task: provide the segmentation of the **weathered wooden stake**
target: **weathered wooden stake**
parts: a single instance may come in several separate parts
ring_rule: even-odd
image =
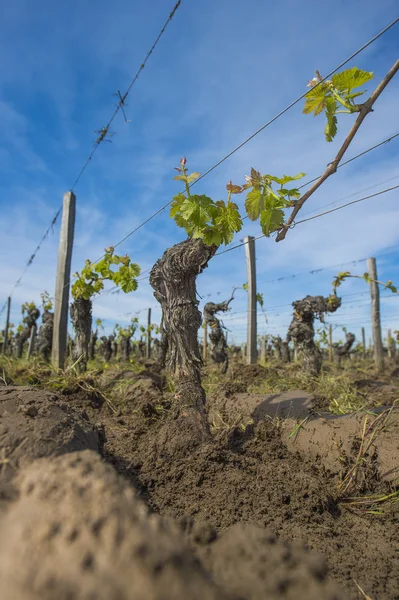
[[[207,328],[208,330],[207,323],[205,323],[203,327],[204,332],[203,351],[203,362],[206,363],[207,355],[207,349],[208,333]]]
[[[76,198],[74,192],[68,192],[64,195],[63,202],[63,208],[59,247],[55,293],[54,316],[53,342],[52,347],[52,364],[54,369],[60,369],[64,368],[67,346],[68,312],[71,266],[74,232],[76,208]]]
[[[37,325],[35,324],[31,327],[31,331],[30,335],[28,348],[27,359],[30,359],[34,349],[35,340],[37,329]]]
[[[245,248],[248,283],[248,314],[247,347],[247,364],[255,364],[257,360],[257,310],[256,287],[256,274],[255,251],[255,240],[253,236],[249,236],[244,239],[245,244]]]
[[[7,307],[6,320],[4,333],[4,337],[2,353],[5,355],[7,351],[8,341],[8,336],[10,317],[11,297],[8,297],[7,302]]]
[[[329,324],[328,344],[329,361],[332,361],[333,359],[333,352],[332,333],[332,324]]]
[[[363,326],[362,329],[362,355],[364,359],[366,356],[366,350],[367,352],[366,345],[365,329]]]
[[[266,360],[266,337],[264,336],[262,336],[260,342],[260,356],[261,364],[265,364]]]
[[[375,258],[369,258],[367,261],[367,267],[369,276],[371,279],[370,285],[371,303],[371,315],[373,339],[374,359],[375,365],[379,373],[384,372],[384,361],[382,337],[381,331],[380,310],[380,300],[379,289],[377,281],[377,271]]]
[[[147,357],[148,359],[151,358],[151,333],[150,329],[151,321],[151,308],[148,308],[148,319],[147,324],[148,322],[147,337]]]

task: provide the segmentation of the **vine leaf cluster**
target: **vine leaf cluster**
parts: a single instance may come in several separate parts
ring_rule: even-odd
[[[232,241],[234,234],[242,230],[243,222],[241,212],[237,203],[232,201],[232,195],[238,195],[246,192],[244,204],[246,215],[251,221],[258,221],[264,235],[269,238],[273,232],[279,232],[275,241],[281,241],[285,236],[295,217],[305,202],[329,176],[333,174],[367,114],[372,111],[373,104],[399,69],[398,60],[366,102],[358,104],[354,101],[366,92],[357,90],[374,77],[372,72],[364,71],[356,67],[345,70],[332,76],[331,80],[322,81],[320,73],[316,72],[316,77],[311,80],[308,85],[311,89],[305,96],[304,113],[318,115],[324,111],[327,121],[325,132],[326,140],[331,142],[337,134],[339,113],[353,114],[358,113],[358,117],[333,162],[327,167],[326,171],[302,197],[298,187],[291,187],[292,183],[304,177],[305,173],[301,172],[295,175],[284,175],[280,177],[269,174],[264,174],[252,167],[249,175],[245,175],[245,183],[238,185],[230,182],[226,185],[227,193],[227,200],[214,200],[205,195],[191,195],[190,187],[200,176],[199,172],[188,173],[185,157],[180,160],[180,167],[174,167],[178,172],[174,179],[185,183],[185,191],[176,195],[171,203],[170,214],[178,226],[184,229],[190,238],[201,238],[207,246],[227,245]],[[285,223],[285,210],[293,208],[291,215]]]
[[[113,246],[106,249],[103,258],[98,262],[93,264],[88,258],[85,262],[85,265],[80,273],[73,274],[77,278],[72,287],[72,295],[74,299],[82,298],[87,300],[104,289],[104,282],[107,280],[111,281],[124,292],[128,293],[136,290],[138,286],[137,278],[140,274],[141,270],[139,266],[131,261],[128,255],[124,256],[115,255]]]
[[[352,274],[348,271],[343,271],[345,272],[340,272],[335,276],[332,284],[334,291],[342,284],[342,282],[348,278],[354,278],[363,279],[369,284],[374,281],[378,284],[382,286],[386,289],[389,289],[392,293],[397,294],[399,289],[393,284],[392,280],[389,280],[385,283],[381,281],[377,280],[373,280],[367,272],[362,275],[356,275]]]
[[[316,71],[316,77],[309,81],[308,86],[312,88],[305,97],[305,105],[302,113],[309,114],[313,113],[316,116],[324,112],[327,120],[327,123],[324,131],[327,142],[332,142],[338,130],[338,120],[336,115],[340,113],[352,114],[360,111],[362,104],[355,104],[355,99],[364,94],[366,90],[364,91],[353,92],[353,90],[363,85],[373,78],[375,74],[354,67],[333,75],[331,80],[322,81],[322,77],[318,71]]]
[[[132,338],[137,330],[138,326],[138,318],[136,317],[132,317],[130,322],[127,326],[123,328],[118,324],[115,325],[115,330],[118,335],[119,340],[120,339],[124,338],[128,339]]]

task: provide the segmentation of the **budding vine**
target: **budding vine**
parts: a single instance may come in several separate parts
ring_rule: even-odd
[[[382,286],[386,289],[389,289],[392,293],[397,294],[399,289],[393,284],[392,280],[389,280],[385,283],[381,281],[372,279],[367,272],[362,275],[352,275],[349,271],[345,271],[337,274],[334,278],[332,284],[335,294],[336,288],[340,286],[342,282],[348,278],[356,278],[365,280],[368,284],[374,282]]]
[[[309,114],[314,113],[315,117],[324,111],[327,121],[327,123],[324,131],[327,142],[331,142],[337,133],[338,120],[336,115],[340,113],[352,114],[360,111],[362,104],[356,104],[354,99],[364,94],[366,90],[359,92],[353,92],[353,90],[363,85],[374,77],[373,73],[361,70],[355,67],[333,75],[331,80],[322,81],[320,73],[316,70],[316,77],[309,81],[308,86],[312,88],[305,96],[305,105],[302,113]]]
[[[226,201],[222,200],[215,201],[205,195],[191,195],[190,188],[200,176],[199,172],[187,173],[186,158],[181,159],[175,179],[185,183],[185,192],[181,192],[175,196],[171,204],[170,216],[175,220],[176,224],[184,229],[190,237],[203,239],[204,243],[210,246],[217,246],[230,243],[235,233],[241,231],[243,225],[242,214],[237,203],[232,201],[231,196],[246,192],[245,207],[246,216],[253,221],[258,221],[264,235],[269,238],[273,232],[279,232],[275,241],[281,241],[285,236],[295,217],[303,205],[325,180],[335,172],[338,165],[353,139],[366,115],[372,111],[372,106],[399,68],[396,63],[366,102],[359,104],[354,101],[366,92],[356,90],[374,77],[373,73],[354,67],[335,74],[328,80],[323,81],[319,71],[308,84],[311,89],[305,96],[304,113],[318,115],[324,112],[327,120],[325,135],[327,141],[331,142],[337,134],[339,113],[353,114],[358,113],[358,117],[337,155],[325,172],[308,191],[301,195],[297,187],[288,187],[291,183],[301,179],[305,174],[301,172],[294,176],[284,175],[278,177],[268,174],[264,174],[252,167],[249,175],[245,176],[245,182],[241,185],[234,184],[230,181],[226,186],[228,194]],[[293,208],[290,217],[286,221],[285,212],[289,208]]]
[[[123,328],[118,324],[115,325],[115,330],[118,335],[119,340],[120,339],[124,338],[129,339],[134,335],[138,327],[138,318],[136,317],[132,317],[130,322],[127,326]]]
[[[85,266],[80,273],[73,274],[77,278],[72,287],[72,295],[74,299],[82,298],[87,300],[104,289],[104,281],[110,280],[125,293],[131,292],[136,290],[138,286],[137,278],[140,274],[141,270],[139,266],[131,261],[128,255],[124,256],[114,255],[114,247],[105,248],[105,255],[101,260],[93,264],[88,258],[85,262]],[[118,267],[114,271],[112,267]]]

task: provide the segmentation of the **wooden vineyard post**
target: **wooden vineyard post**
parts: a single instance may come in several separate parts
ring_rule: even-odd
[[[367,352],[366,345],[365,329],[363,326],[361,330],[362,332],[362,355],[364,359],[366,356],[366,350]]]
[[[206,321],[203,326],[204,332],[203,352],[203,362],[206,363],[207,355],[207,343],[208,333],[207,329],[208,329]]]
[[[56,280],[54,314],[54,322],[52,352],[52,365],[55,370],[64,368],[67,346],[68,310],[71,266],[74,232],[76,208],[76,198],[73,192],[67,192],[64,196],[59,248]]]
[[[148,308],[148,319],[147,324],[148,322],[147,337],[147,359],[151,358],[151,333],[150,329],[151,321],[151,308]]]
[[[247,364],[255,364],[257,361],[257,309],[256,286],[256,275],[255,252],[255,240],[253,236],[249,236],[244,239],[245,247],[246,260],[248,283],[248,319],[247,342]]]
[[[377,281],[377,271],[375,258],[369,258],[367,261],[368,274],[370,278],[371,310],[372,332],[373,338],[374,360],[376,368],[380,373],[384,372],[384,361],[382,337],[381,331],[380,310],[380,300],[379,289]]]
[[[8,297],[7,302],[7,307],[6,320],[4,334],[4,338],[2,352],[5,355],[7,351],[8,341],[8,336],[10,317],[11,297]]]
[[[333,353],[332,334],[332,324],[329,324],[328,343],[328,349],[329,357],[329,361],[333,362]]]
[[[28,351],[27,355],[28,361],[30,359],[34,349],[35,339],[36,338],[37,326],[35,323],[31,328],[30,336],[29,340]]]
[[[260,350],[260,358],[261,364],[265,364],[266,362],[266,337],[264,336],[262,336],[260,342],[261,347]]]

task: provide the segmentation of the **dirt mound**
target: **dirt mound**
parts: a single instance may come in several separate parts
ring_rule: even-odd
[[[232,367],[230,371],[229,376],[230,381],[240,383],[245,385],[247,387],[255,382],[253,381],[258,381],[267,377],[269,372],[266,368],[260,365],[246,365],[240,364]]]
[[[346,415],[326,415],[314,416],[302,423],[295,436],[289,437],[290,432],[294,431],[297,426],[297,421],[293,419],[287,419],[282,423],[282,427],[288,448],[294,451],[297,450],[315,463],[321,465],[335,475],[342,477],[348,465],[353,464],[358,454],[361,435],[365,422],[365,433],[363,445],[365,451],[358,469],[356,486],[359,492],[364,485],[364,491],[369,493],[382,482],[386,481],[393,485],[399,486],[399,445],[398,440],[399,418],[399,409],[379,407],[372,415],[370,411]],[[366,477],[368,472],[372,471],[372,479]]]
[[[129,370],[106,371],[102,376],[100,382],[106,393],[111,393],[112,396],[118,398],[118,408],[122,414],[128,414],[134,412],[146,403],[150,406],[162,405],[163,401],[163,390],[166,383],[166,379],[164,375],[149,369],[145,369],[139,373]]]
[[[261,600],[278,597],[294,600],[301,598],[308,600],[323,598],[342,600],[344,591],[338,589],[335,584],[327,582],[327,565],[325,559],[320,556],[308,553],[301,544],[292,544],[279,540],[266,530],[252,525],[237,524],[224,533],[214,543],[201,548],[200,555],[204,564],[212,574],[214,579],[223,589],[240,597],[255,600]]]
[[[239,526],[220,536],[200,537],[202,547],[195,556],[177,525],[156,515],[149,515],[145,505],[135,498],[134,490],[93,452],[86,451],[56,458],[39,460],[20,473],[16,481],[20,496],[10,506],[0,523],[2,531],[0,542],[0,576],[2,583],[2,600],[58,600],[95,598],[99,600],[181,600],[189,598],[201,600],[254,600],[305,597],[309,600],[338,600],[343,595],[326,580],[326,568],[322,559],[310,555],[304,550],[276,540],[262,529]]]
[[[354,378],[353,383],[357,389],[361,391],[364,396],[371,398],[375,406],[381,404],[389,405],[399,400],[399,387],[386,382],[387,381],[381,381],[377,379],[364,379]],[[394,379],[394,374],[390,376]]]
[[[399,568],[399,558],[395,549],[394,532],[397,528],[398,517],[395,513],[370,526],[368,520],[348,512],[338,501],[337,480],[321,465],[316,465],[313,457],[302,456],[288,449],[274,423],[269,420],[261,421],[249,432],[234,431],[227,444],[210,443],[190,452],[170,457],[151,454],[152,440],[157,439],[159,428],[165,428],[165,419],[156,420],[140,440],[130,436],[129,427],[124,430],[124,462],[133,470],[135,481],[140,485],[151,508],[162,515],[178,518],[188,515],[196,520],[206,521],[220,532],[237,523],[255,524],[270,529],[273,534],[292,540],[301,540],[311,549],[327,557],[330,573],[347,588],[345,598],[358,599],[358,593],[354,579],[372,596],[385,600],[394,598],[396,582],[391,577]]]
[[[66,403],[50,392],[29,387],[19,387],[9,386],[0,388],[0,446],[2,454],[1,461],[1,483],[3,484],[13,476],[19,467],[23,466],[37,458],[51,456],[56,456],[79,450],[89,449],[98,450],[99,446],[98,434],[83,413],[74,410]]]

